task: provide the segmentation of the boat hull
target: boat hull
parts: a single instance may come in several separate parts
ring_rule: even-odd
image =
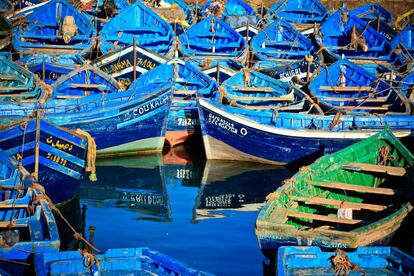
[[[166,140],[171,147],[184,143],[195,135],[201,136],[200,122],[197,108],[193,106],[184,107],[180,107],[172,107],[170,110],[166,135]]]

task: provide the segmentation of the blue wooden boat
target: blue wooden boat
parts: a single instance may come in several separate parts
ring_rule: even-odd
[[[92,64],[117,80],[120,85],[124,87],[129,87],[134,80],[134,65],[135,67],[135,78],[161,64],[166,62],[166,58],[140,46],[136,45],[134,51],[134,46],[129,46],[100,57],[94,60]],[[134,63],[134,55],[136,60]]]
[[[0,97],[1,101],[22,100],[31,100],[29,99],[40,100],[46,97],[43,92],[42,85],[34,75],[30,72],[21,66],[13,62],[5,57],[1,57],[0,60],[1,75],[0,76],[1,81],[0,88]]]
[[[163,254],[145,247],[139,248],[130,248],[108,249],[104,254],[97,254],[95,262],[88,261],[79,251],[71,251],[56,253],[35,254],[34,260],[35,268],[37,275],[87,275],[91,274],[118,275],[132,274],[153,275],[187,275],[191,276],[202,275],[212,275],[205,272],[197,270],[188,266],[183,263]],[[91,265],[89,267],[85,263]]]
[[[221,20],[215,17],[211,16],[190,27],[187,31],[179,36],[180,46],[180,51],[184,56],[185,59],[196,60],[200,62],[204,61],[207,59],[233,59],[242,62],[246,59],[248,47],[244,38]]]
[[[24,263],[28,262],[33,253],[56,252],[59,250],[60,242],[57,226],[50,206],[43,193],[38,189],[26,186],[31,183],[34,185],[33,179],[23,167],[19,168],[16,162],[12,161],[2,162],[6,159],[6,154],[2,152],[0,157],[3,169],[8,169],[1,176],[2,182],[6,181],[1,192],[0,212],[2,216],[0,223],[0,233],[4,243],[0,249],[0,257],[3,261],[2,268],[13,275],[20,274],[24,271]],[[15,172],[19,172],[17,178]],[[12,178],[13,182],[9,182]],[[14,165],[14,168],[9,165]]]
[[[227,211],[246,212],[254,212],[258,210],[262,207],[266,197],[269,193],[275,190],[275,187],[285,179],[293,174],[290,170],[284,167],[264,164],[259,164],[248,162],[233,161],[227,160],[207,160],[202,175],[201,183],[193,210],[193,215],[192,222],[196,223],[207,219],[222,218],[228,214]]]
[[[160,155],[149,155],[118,159],[106,159],[98,160],[97,165],[97,175],[99,175],[98,181],[93,183],[83,183],[80,188],[80,196],[85,204],[99,208],[106,207],[115,208],[133,213],[134,219],[145,221],[172,222],[172,215],[171,204],[169,198],[164,177],[161,172],[162,160],[162,156]]]
[[[137,1],[125,9],[117,16],[109,20],[102,29],[99,36],[100,42],[100,51],[104,54],[132,45],[135,37],[136,40],[136,44],[163,56],[172,56],[173,50],[173,44],[174,32],[169,24],[154,12],[139,1]]]
[[[336,54],[340,55],[344,55],[348,58],[362,59],[381,60],[390,61],[391,46],[387,38],[386,38],[374,29],[370,27],[368,23],[354,15],[344,8],[335,12],[322,23],[320,27],[320,32],[316,36],[316,40],[322,48],[324,47]],[[343,22],[344,18],[347,18],[346,22]]]
[[[322,3],[317,0],[286,0],[282,1],[278,1],[269,8],[266,17],[270,17],[271,19],[282,18],[286,21],[290,23],[309,24],[320,23],[324,21],[328,14],[328,10]]]
[[[136,82],[136,86],[152,83],[162,83],[169,82],[173,84],[173,98],[168,119],[166,139],[171,147],[183,143],[191,137],[201,133],[199,123],[196,101],[196,97],[211,97],[213,92],[217,90],[218,84],[209,77],[190,64],[178,59],[175,59],[164,64],[160,65],[154,69],[142,75]]]
[[[305,113],[279,112],[275,108],[267,110],[249,110],[244,108],[222,105],[213,100],[199,99],[198,104],[201,128],[207,159],[223,159],[251,161],[274,164],[288,164],[293,165],[308,164],[324,154],[332,153],[359,140],[370,136],[382,130],[386,124],[390,125],[396,135],[410,143],[412,132],[414,128],[414,122],[410,116],[343,115],[314,115]]]
[[[413,209],[412,201],[413,195],[412,188],[413,182],[409,177],[413,171],[414,157],[398,138],[397,139],[388,128],[379,133],[332,154],[325,155],[309,166],[303,167],[272,194],[268,195],[266,204],[261,210],[256,221],[256,232],[262,251],[273,251],[282,245],[312,245],[327,248],[346,248],[355,249],[361,246],[387,244]]]
[[[89,53],[94,45],[96,33],[92,22],[88,20],[88,17],[81,13],[65,0],[53,0],[42,5],[37,6],[31,9],[30,12],[25,14],[25,18],[28,22],[27,25],[19,25],[14,31],[12,41],[13,46],[19,54],[48,53],[73,53],[85,54]]]
[[[255,16],[256,14],[254,10],[250,5],[245,2],[241,0],[229,0],[224,4],[225,8],[225,9],[221,15],[220,19],[225,19],[226,16]],[[203,16],[208,17],[214,15],[212,12],[213,8],[212,9],[214,1],[210,0],[209,0],[201,8]]]
[[[301,275],[302,273],[318,275],[338,275],[338,271],[351,275],[363,273],[365,275],[409,275],[414,273],[414,258],[406,253],[395,247],[379,247],[375,246],[371,247],[361,247],[352,252],[347,252],[340,250],[333,252],[323,252],[319,247],[311,246],[302,246],[298,247],[290,246],[279,247],[277,261],[277,275],[282,276]],[[339,260],[349,260],[352,267],[346,267]]]
[[[97,147],[97,156],[136,154],[140,152],[160,152],[163,147],[167,122],[167,118],[171,101],[171,89],[168,85],[163,87],[151,85],[137,89],[132,87],[127,91],[115,93],[91,95],[83,98],[49,100],[40,106],[36,103],[17,104],[13,103],[0,103],[0,121],[4,124],[21,120],[32,114],[36,110],[41,109],[44,114],[44,118],[56,124],[64,126],[70,129],[81,129],[88,132],[95,140]]]
[[[400,88],[404,96],[408,98],[411,103],[413,103],[414,101],[414,72],[412,72],[410,73],[400,81]]]
[[[52,98],[57,99],[70,99],[83,97],[96,94],[102,94],[102,95],[110,93],[118,92],[120,88],[116,80],[97,68],[88,64],[84,64],[71,72],[61,77],[52,84],[53,91]]]
[[[276,112],[301,112],[311,114],[322,114],[323,112],[316,103],[301,90],[284,82],[279,81],[256,71],[244,69],[225,81],[220,88],[220,96],[217,100],[222,103],[251,110],[273,110]]]
[[[0,129],[0,147],[10,155],[20,162],[27,170],[34,173],[39,181],[45,188],[47,194],[55,204],[68,202],[78,194],[80,182],[86,168],[94,174],[96,178],[93,165],[95,157],[93,154],[95,145],[87,133],[80,131],[71,131],[57,126],[39,118],[27,121],[23,121],[15,125]]]
[[[391,46],[395,53],[398,53],[403,61],[404,61],[404,64],[408,64],[412,63],[412,56],[414,53],[414,26],[409,25],[397,35],[394,38],[391,42]]]
[[[303,59],[306,55],[313,54],[314,50],[312,42],[306,37],[300,33],[291,25],[285,21],[279,19],[274,21],[258,34],[251,39],[250,44],[251,53],[256,58],[260,60],[267,60],[271,59],[282,60],[296,60]]]
[[[385,37],[389,42],[393,39],[397,33],[391,26],[391,24],[394,20],[394,16],[387,10],[378,3],[368,3],[370,4],[363,5],[355,9],[350,11],[349,13],[365,21],[370,26]]]
[[[85,62],[82,56],[75,54],[62,55],[46,54],[33,54],[31,55],[26,55],[19,59],[18,63],[22,64],[39,78],[47,84],[52,84],[60,77],[67,74],[72,71],[79,67]]]
[[[411,112],[410,106],[406,98],[384,80],[379,79],[361,67],[345,59],[336,62],[327,68],[321,68],[321,72],[309,83],[309,91],[313,96],[318,98],[319,103],[326,108],[328,112],[363,113],[387,114],[391,116],[394,115],[403,115],[410,116]]]
[[[207,60],[201,64],[196,63],[204,74],[208,75],[211,79],[215,80],[219,85],[229,78],[234,75],[244,67],[241,63],[234,60]]]

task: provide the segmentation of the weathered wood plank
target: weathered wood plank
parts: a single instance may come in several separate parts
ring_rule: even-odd
[[[390,105],[385,105],[381,106],[336,106],[337,108],[344,109],[348,109],[353,110],[351,109],[358,110],[362,109],[367,110],[376,110],[385,111],[389,110]]]
[[[28,205],[26,204],[5,204],[4,202],[0,202],[0,208],[5,208],[3,209],[10,208],[19,209],[24,208],[28,208]]]
[[[355,92],[353,91],[359,92],[368,91],[372,91],[376,90],[372,87],[368,86],[350,86],[346,87],[338,86],[320,86],[320,88],[318,88],[322,91],[326,91],[343,92]]]
[[[357,171],[372,172],[385,173],[389,175],[396,176],[404,176],[406,173],[406,169],[401,167],[396,167],[381,165],[369,164],[363,163],[352,162],[345,164],[341,167],[347,170]]]
[[[384,98],[358,98],[340,97],[326,97],[322,99],[325,101],[352,101],[357,102],[361,101],[369,103],[379,103],[386,102],[386,99]]]
[[[77,88],[92,88],[103,89],[107,88],[107,86],[103,84],[94,84],[78,83],[72,83],[68,86],[70,87]]]
[[[287,211],[287,216],[290,217],[300,218],[328,222],[343,224],[352,224],[350,225],[356,224],[362,222],[362,220],[350,219],[346,219],[328,216],[324,215],[312,214],[302,212],[290,211],[291,210]]]
[[[325,198],[315,197],[308,198],[302,197],[297,197],[295,196],[291,198],[296,201],[298,201],[305,202],[306,204],[325,205],[331,205],[337,208],[348,208],[356,210],[361,210],[361,209],[373,211],[381,211],[385,210],[388,206],[374,204],[360,203],[349,202],[338,200]]]
[[[13,80],[17,79],[17,76],[16,75],[6,74],[0,74],[0,79],[3,80]]]
[[[260,92],[264,91],[262,92],[276,91],[273,88],[269,87],[254,87],[236,86],[232,86],[232,90],[233,89],[237,91],[250,92],[248,91],[256,92],[254,91]]]
[[[379,194],[388,195],[392,195],[395,193],[393,189],[387,188],[380,188],[351,184],[339,182],[311,182],[312,185],[320,187],[337,189],[365,193]]]

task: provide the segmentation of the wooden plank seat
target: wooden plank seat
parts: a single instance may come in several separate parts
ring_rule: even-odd
[[[75,99],[82,98],[85,96],[73,95],[56,95],[56,99]]]
[[[300,111],[303,109],[303,105],[298,105],[280,106],[259,106],[243,104],[234,104],[234,106],[240,106],[246,109],[253,110],[265,110],[284,111]]]
[[[271,92],[276,91],[273,88],[269,87],[255,87],[237,86],[231,86],[232,89],[237,91],[248,92],[250,91],[255,92],[255,91],[260,92]]]
[[[387,111],[390,109],[390,105],[384,105],[380,106],[335,106],[340,109],[353,110],[371,110],[376,111],[374,110],[381,111]]]
[[[358,101],[369,103],[384,103],[388,100],[387,99],[383,97],[377,98],[359,98],[341,97],[323,97],[325,98],[321,98],[325,101],[349,101],[360,102]]]
[[[305,213],[303,212],[299,212],[288,210],[286,216],[290,217],[315,220],[320,221],[335,223],[342,224],[348,224],[353,225],[362,222],[362,220],[350,219],[339,218],[331,216],[322,215]]]
[[[182,95],[187,96],[188,94],[188,96],[192,95],[190,96],[196,95],[197,91],[198,90],[175,90],[173,94],[174,95]]]
[[[96,84],[78,83],[71,83],[67,86],[73,88],[93,89],[106,89],[107,87],[107,85],[103,84]]]
[[[378,194],[387,195],[394,195],[394,190],[389,188],[382,188],[366,186],[352,184],[340,182],[318,182],[314,181],[310,183],[314,186],[319,187],[336,189],[364,193]]]
[[[234,97],[231,98],[230,102],[247,101],[293,101],[294,99],[293,95],[282,95],[284,96],[274,97],[250,97],[246,96]]]
[[[349,208],[355,210],[361,210],[361,209],[373,211],[381,211],[385,210],[388,206],[373,204],[362,203],[352,202],[348,202],[339,200],[317,197],[312,197],[308,198],[304,197],[293,196],[292,199],[296,201],[304,202],[305,204],[322,205],[331,205],[337,208]]]
[[[0,74],[0,80],[14,80],[18,78],[18,76],[17,75],[7,74]]]
[[[405,176],[406,172],[406,169],[401,167],[395,167],[383,165],[368,164],[362,163],[353,162],[349,162],[341,167],[347,170],[358,171],[368,172],[385,173],[389,175],[396,176]]]
[[[349,86],[345,87],[339,86],[321,86],[318,88],[322,91],[326,91],[343,92],[360,92],[367,91],[371,92],[376,90],[373,87],[369,86]]]
[[[16,204],[0,202],[0,209],[10,209],[8,208],[15,209],[20,209],[27,208],[30,206],[27,204]]]
[[[26,91],[30,88],[26,87],[0,87],[0,92],[5,91]]]

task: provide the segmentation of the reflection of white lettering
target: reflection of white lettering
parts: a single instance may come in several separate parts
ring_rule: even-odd
[[[179,179],[191,179],[193,178],[193,174],[191,170],[187,169],[177,169],[176,173],[176,177]]]
[[[221,118],[210,113],[209,112],[208,118],[208,122],[212,124],[216,125],[221,128],[225,130],[234,134],[238,134],[238,129],[235,128],[233,123],[228,122],[228,121]]]
[[[125,193],[123,197],[124,200],[129,200],[138,204],[145,205],[157,206],[161,206],[164,204],[164,200],[162,196],[158,195],[137,194],[131,194]]]
[[[224,195],[210,196],[205,197],[205,206],[211,208],[231,207],[232,200],[235,196],[234,194],[222,194]]]

